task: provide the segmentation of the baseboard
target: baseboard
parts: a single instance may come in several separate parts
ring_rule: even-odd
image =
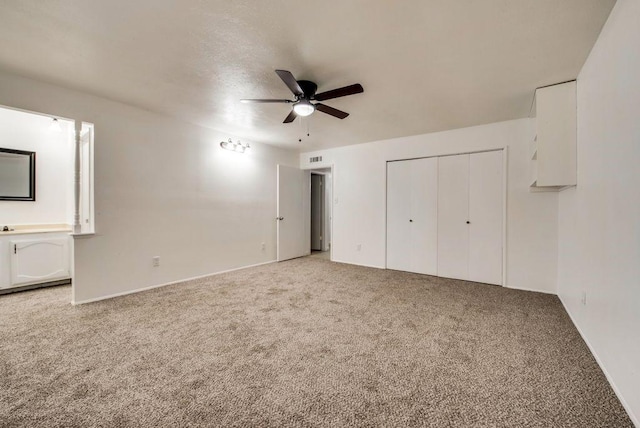
[[[341,263],[351,265],[366,267],[378,269],[387,269],[384,267],[371,265],[358,263],[342,261],[341,260],[331,259],[330,261],[338,263]]]
[[[26,291],[55,286],[64,285],[69,285],[72,283],[71,279],[65,279],[61,280],[52,281],[41,283],[15,287],[6,288],[0,289],[0,295],[9,294],[13,293],[18,292]]]
[[[573,324],[574,325],[589,349],[594,358],[604,374],[611,387],[627,413],[632,422],[636,427],[640,427],[640,420],[632,412],[628,404],[620,392],[617,386],[608,372],[594,348],[575,320],[561,296],[558,296],[566,312],[569,316]]]
[[[508,286],[504,286],[504,288],[506,288],[516,290],[526,291],[531,292],[535,292],[540,293],[553,295],[557,296],[557,293],[552,292],[550,291],[542,290],[538,290],[530,288],[525,288]]]
[[[146,287],[112,294],[95,298],[87,299],[79,301],[72,300],[72,305],[78,305],[90,303],[128,295],[146,291],[166,286],[209,277],[245,269],[260,266],[277,262],[275,259],[270,261],[255,264],[216,272],[197,276],[178,280]]]

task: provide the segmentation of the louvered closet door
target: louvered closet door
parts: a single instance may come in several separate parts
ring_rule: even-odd
[[[502,151],[470,154],[469,166],[469,280],[491,284],[502,285],[503,239],[503,155]]]
[[[423,158],[409,161],[411,166],[411,216],[409,224],[411,237],[410,241],[411,249],[410,254],[411,258],[410,271],[424,274],[437,275],[437,205],[438,183],[438,158]]]
[[[412,160],[391,162],[387,163],[387,268],[412,272],[435,275],[437,270],[437,158],[428,158]]]
[[[467,223],[469,208],[469,154],[446,156],[438,158],[438,214],[437,218],[438,236],[438,276],[467,280],[469,272],[469,228]]]

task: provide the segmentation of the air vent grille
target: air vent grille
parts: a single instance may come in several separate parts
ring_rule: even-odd
[[[321,162],[322,160],[322,156],[317,156],[315,157],[310,157],[309,161],[312,163]]]

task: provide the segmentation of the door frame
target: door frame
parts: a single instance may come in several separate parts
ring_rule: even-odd
[[[502,245],[502,287],[507,287],[507,215],[508,211],[507,207],[508,197],[508,146],[490,148],[478,150],[474,150],[440,154],[428,156],[419,156],[407,158],[387,160],[385,162],[385,208],[384,212],[385,224],[385,269],[388,269],[387,264],[387,220],[388,188],[387,184],[388,176],[388,170],[387,165],[392,162],[404,161],[417,159],[430,158],[435,158],[460,155],[482,153],[487,152],[502,151],[503,163],[502,161],[503,171],[502,190],[503,196],[502,200],[503,204]]]
[[[314,176],[316,176],[320,186],[319,193],[319,214],[320,220],[319,235],[320,251],[324,251],[327,225],[326,218],[327,213],[326,200],[326,175],[318,172],[314,170],[310,172],[310,177],[311,199],[310,206],[311,232],[310,252],[317,251],[319,250],[314,250],[314,238],[313,234],[314,228],[314,211],[314,201],[315,199],[313,195],[314,183]]]
[[[305,192],[304,215],[308,222],[305,219],[305,223],[308,227],[308,230],[305,230],[305,248],[309,248],[309,254],[311,254],[310,249],[311,244],[310,241],[311,202],[311,181],[310,177],[312,172],[319,175],[331,174],[331,202],[328,207],[325,203],[325,214],[328,208],[331,242],[329,250],[330,254],[330,260],[334,261],[333,249],[334,247],[333,243],[335,238],[334,229],[334,224],[335,184],[336,180],[335,171],[335,164],[327,165],[314,167],[308,166],[301,169],[305,172],[307,190]],[[325,192],[326,190],[326,179],[325,181]],[[328,171],[321,171],[323,170],[330,170]]]

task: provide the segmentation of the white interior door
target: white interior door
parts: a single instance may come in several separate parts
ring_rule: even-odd
[[[438,234],[438,276],[467,280],[469,269],[469,229],[468,225],[469,199],[469,154],[446,156],[438,158],[438,218],[437,222]]]
[[[469,280],[491,284],[502,285],[503,237],[503,158],[502,151],[487,152],[471,154],[469,160]]]
[[[396,270],[407,271],[411,271],[411,244],[410,246],[411,234],[410,220],[411,214],[411,191],[410,187],[411,179],[411,174],[410,161],[387,162],[387,268]]]
[[[424,274],[437,275],[438,246],[437,228],[438,158],[424,158],[410,161],[410,181],[408,186],[411,190],[410,239],[407,243],[410,247],[410,271]]]
[[[304,191],[305,174],[303,170],[278,164],[277,169],[277,261],[280,261],[291,259],[305,255],[305,236],[303,200],[305,196]]]

